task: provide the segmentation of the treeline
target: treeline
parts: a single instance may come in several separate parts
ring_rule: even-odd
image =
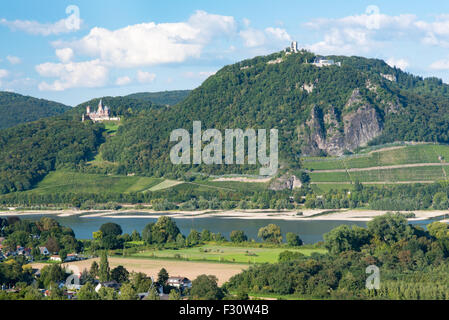
[[[314,254],[311,258],[291,255],[278,263],[253,266],[230,279],[226,289],[234,291],[253,293],[266,293],[282,295],[294,295],[298,297],[329,299],[449,299],[449,282],[445,275],[449,269],[449,226],[443,223],[435,222],[429,225],[427,231],[419,227],[409,225],[403,215],[390,213],[370,221],[367,228],[339,226],[324,236],[326,248],[330,251],[327,255]],[[380,288],[369,290],[367,283],[367,269],[371,265],[380,269]]]
[[[449,184],[443,181],[438,183],[428,184],[406,184],[382,186],[367,186],[356,182],[353,190],[331,190],[325,193],[321,197],[317,195],[310,190],[305,192],[305,206],[309,208],[330,209],[368,207],[374,210],[384,210],[403,211],[424,210],[428,209],[443,210],[449,208]]]

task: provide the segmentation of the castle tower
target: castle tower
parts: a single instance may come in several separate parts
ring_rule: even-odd
[[[101,115],[103,114],[103,110],[102,99],[101,99],[98,106],[98,114]]]
[[[91,113],[90,106],[87,106],[86,109],[86,114],[89,115]]]

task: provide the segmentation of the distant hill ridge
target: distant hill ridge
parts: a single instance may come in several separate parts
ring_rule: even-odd
[[[8,92],[0,92],[0,129],[3,129],[15,126],[22,123],[34,121],[43,118],[62,114],[68,110],[70,110],[70,107],[60,103],[43,99],[40,99],[28,96],[24,96],[16,93]]]

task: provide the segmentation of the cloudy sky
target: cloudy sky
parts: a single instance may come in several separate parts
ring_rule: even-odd
[[[449,0],[409,1],[364,1],[238,0],[214,1],[188,0],[132,0],[128,1],[108,0],[40,0],[0,1],[0,89],[59,101],[73,106],[94,97],[109,95],[115,96],[138,92],[195,88],[208,77],[225,65],[256,56],[282,50],[292,40],[297,40],[302,47],[322,55],[333,54],[357,55],[382,59],[406,71],[424,76],[438,76],[449,84]]]

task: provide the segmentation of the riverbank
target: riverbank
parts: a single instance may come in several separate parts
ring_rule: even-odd
[[[162,216],[168,216],[178,219],[215,218],[249,219],[250,220],[277,220],[300,221],[356,221],[367,222],[378,216],[383,215],[389,211],[356,209],[314,210],[278,210],[268,209],[264,210],[260,209],[248,210],[226,210],[178,211],[172,211],[162,212],[149,209],[103,210],[71,210],[38,210],[8,211],[0,212],[0,216],[17,216],[40,215],[54,215],[60,217],[78,216],[81,218],[114,218],[119,219],[128,218],[140,218],[145,219],[154,218],[156,219]],[[449,216],[449,210],[429,210],[427,211],[414,211],[415,217],[407,220],[412,221],[421,221],[443,217],[447,215],[446,220]]]

